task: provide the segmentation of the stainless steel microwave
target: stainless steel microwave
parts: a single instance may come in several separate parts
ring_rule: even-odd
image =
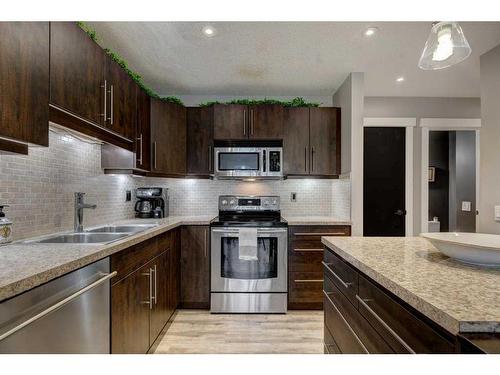
[[[282,147],[214,147],[214,173],[217,178],[228,178],[243,179],[248,178],[273,179],[278,179],[283,177],[283,154]]]

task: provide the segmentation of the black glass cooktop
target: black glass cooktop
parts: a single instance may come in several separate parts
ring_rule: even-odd
[[[212,226],[239,226],[262,227],[284,227],[288,226],[287,221],[283,219],[280,215],[275,213],[271,214],[259,213],[243,213],[245,214],[233,213],[230,214],[226,213],[220,213],[219,216],[212,220],[210,224]]]

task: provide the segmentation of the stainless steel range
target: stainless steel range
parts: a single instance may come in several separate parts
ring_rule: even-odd
[[[288,224],[281,217],[279,196],[219,196],[219,216],[211,222],[211,313],[287,313],[287,244]]]

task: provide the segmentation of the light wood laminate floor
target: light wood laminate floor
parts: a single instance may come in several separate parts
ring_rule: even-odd
[[[221,353],[288,354],[323,353],[323,311],[289,311],[286,315],[258,314],[212,314],[204,310],[179,310],[176,315],[170,327],[157,348],[155,354],[174,354],[187,353],[194,354]]]

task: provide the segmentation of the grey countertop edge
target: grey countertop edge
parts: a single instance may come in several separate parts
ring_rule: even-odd
[[[322,243],[355,267],[378,283],[431,320],[442,327],[449,332],[455,335],[466,332],[500,332],[500,322],[462,322],[458,321],[451,316],[405,288],[389,279],[361,262],[357,259],[331,243],[324,237],[322,237]],[[474,331],[469,330],[474,326]]]
[[[116,253],[136,244],[183,225],[208,225],[211,221],[204,219],[179,219],[178,221],[162,224],[158,226],[136,234],[118,241],[103,245],[85,245],[93,247],[95,251],[91,254],[82,257],[63,264],[56,265],[52,268],[47,269],[41,272],[32,274],[21,279],[5,285],[0,286],[0,302],[15,296],[52,280],[56,278]],[[6,246],[16,247],[15,243]]]

